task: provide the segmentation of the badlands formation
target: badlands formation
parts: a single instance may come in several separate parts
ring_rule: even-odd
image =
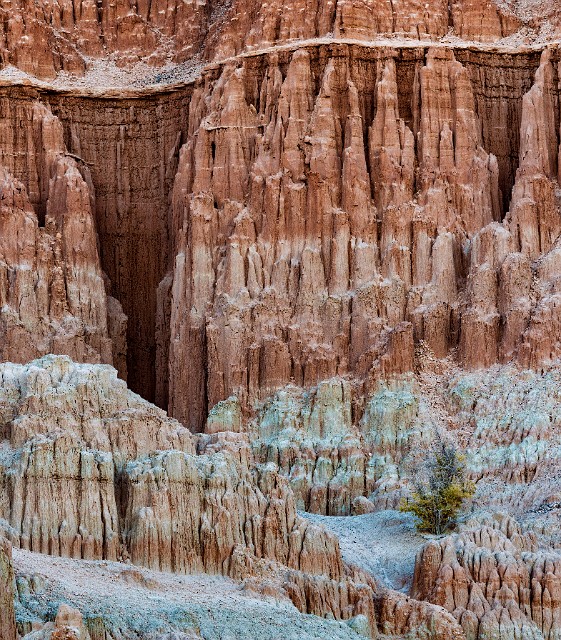
[[[13,0],[0,0],[0,640],[201,640],[264,639],[560,640],[561,633],[561,10],[554,0]],[[398,505],[411,492],[413,471],[439,437],[456,444],[478,489],[456,531],[444,536],[420,535]]]

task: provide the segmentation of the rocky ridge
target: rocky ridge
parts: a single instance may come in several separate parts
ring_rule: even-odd
[[[468,48],[371,45],[325,42],[257,52],[206,69],[199,81],[170,91],[80,98],[76,92],[6,88],[10,100],[36,101],[61,122],[66,155],[80,166],[92,201],[101,254],[91,258],[105,283],[108,313],[95,320],[111,341],[100,360],[109,363],[109,348],[123,377],[127,358],[130,386],[197,430],[202,430],[209,408],[233,394],[241,399],[244,415],[289,381],[306,388],[335,375],[351,376],[368,394],[381,378],[414,370],[414,346],[424,342],[438,358],[457,350],[466,367],[488,366],[515,358],[524,366],[537,367],[557,357],[556,347],[543,336],[544,319],[554,317],[555,223],[558,131],[556,95],[558,49],[536,50],[505,54]],[[48,201],[25,166],[11,168],[32,196],[40,223]],[[47,336],[31,358],[50,351],[68,353],[79,360],[93,360]],[[147,130],[157,125],[159,145],[152,147]],[[100,125],[108,132],[101,142],[95,134]],[[100,156],[107,157],[112,171],[104,171]],[[10,358],[25,361],[29,355],[13,353]]]
[[[284,2],[264,4],[248,0],[189,2],[170,0],[129,5],[125,3],[83,0],[73,4],[65,1],[30,3],[24,0],[4,0],[0,6],[3,19],[0,40],[1,61],[41,78],[52,79],[60,72],[82,75],[93,60],[110,57],[123,67],[140,62],[156,67],[171,62],[184,62],[199,54],[207,60],[222,59],[249,50],[299,40],[330,36],[360,40],[370,40],[387,36],[425,40],[435,40],[452,35],[463,40],[488,43],[515,37],[522,43],[551,40],[559,35],[559,17],[556,9],[545,2],[522,3],[516,0],[455,0],[450,3],[438,0],[429,7],[419,0],[403,0],[396,4],[372,0],[357,2],[346,0],[328,3],[314,1],[288,5]]]

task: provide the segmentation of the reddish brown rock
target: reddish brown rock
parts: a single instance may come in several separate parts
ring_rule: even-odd
[[[347,620],[360,616],[366,623],[366,629],[362,628],[362,634],[372,638],[378,638],[374,593],[376,589],[373,581],[364,575],[353,576],[356,580],[338,580],[328,579],[323,576],[318,577],[291,571],[287,573],[283,587],[292,601],[299,610],[309,614],[324,615],[326,611],[331,613],[336,619]]]
[[[429,603],[413,599],[394,591],[389,591],[381,598],[379,614],[382,632],[391,636],[395,635],[405,637],[409,634],[413,634],[418,637],[437,640],[464,640],[465,636],[461,627],[454,617],[440,607]]]
[[[4,106],[1,123],[4,140],[1,175],[2,203],[0,217],[0,301],[2,308],[0,315],[1,359],[17,362],[26,362],[47,353],[65,353],[80,361],[113,363],[113,337],[116,345],[115,358],[121,365],[121,374],[126,376],[126,368],[122,365],[124,346],[123,337],[126,320],[116,299],[108,301],[99,258],[93,208],[94,197],[89,172],[66,152],[61,124],[43,104],[28,102],[21,111],[8,101]],[[26,187],[14,177],[15,173],[26,180]],[[21,148],[28,148],[28,153],[20,155]]]
[[[353,0],[340,0],[330,3],[300,1],[297,5],[280,2],[259,5],[250,0],[235,0],[225,17],[221,30],[211,39],[208,48],[217,59],[239,54],[246,47],[250,49],[262,48],[283,42],[324,37],[331,34],[337,38],[350,38],[358,40],[370,40],[378,36],[398,35],[415,39],[435,39],[447,33],[449,20],[449,11],[447,3],[439,0],[429,10],[425,2],[418,0],[406,0],[397,5],[378,0],[357,1]],[[315,20],[308,20],[310,14],[317,16]]]
[[[168,349],[169,339],[169,321],[157,324],[158,286],[172,265],[171,243],[174,239],[169,214],[169,197],[177,167],[177,155],[186,132],[190,87],[179,92],[147,94],[132,93],[132,100],[120,95],[91,97],[85,100],[78,95],[52,94],[44,96],[62,124],[68,150],[83,160],[81,166],[89,167],[95,192],[94,212],[101,264],[110,281],[106,283],[110,295],[118,300],[127,318],[126,335],[127,380],[131,389],[151,401],[156,400],[156,383],[158,383],[158,404],[166,405],[167,383],[164,366],[160,366],[156,375],[156,342]],[[122,326],[122,315],[113,319],[110,315],[109,326]],[[169,315],[169,297],[160,297],[160,302]],[[114,352],[122,354],[122,341],[115,340]]]
[[[68,147],[91,195],[102,265],[111,280],[105,287],[123,306],[106,296],[106,312],[93,321],[91,304],[74,312],[88,321],[61,328],[49,327],[44,349],[25,354],[31,358],[48,350],[65,352],[80,360],[109,361],[98,354],[111,342],[111,359],[125,376],[125,365],[133,389],[165,406],[196,430],[202,429],[209,408],[233,394],[239,397],[245,417],[260,400],[291,381],[306,387],[336,375],[351,375],[370,393],[379,379],[415,369],[415,345],[423,343],[439,358],[458,348],[465,365],[476,367],[517,356],[534,366],[555,357],[557,347],[542,339],[542,329],[555,315],[555,293],[549,280],[530,292],[543,299],[532,320],[526,292],[516,295],[513,288],[527,282],[528,265],[519,264],[520,275],[510,273],[513,251],[536,258],[513,239],[521,219],[527,236],[538,234],[549,247],[556,234],[553,182],[532,159],[542,148],[525,124],[522,148],[518,150],[518,125],[557,107],[550,87],[558,54],[552,49],[528,98],[522,101],[538,54],[495,54],[436,47],[430,50],[323,44],[243,58],[208,70],[196,85],[167,95],[82,100],[76,95],[40,93],[60,119]],[[47,206],[45,155],[61,153],[60,140],[47,136],[40,151],[35,134],[16,139],[9,133],[18,119],[6,108],[6,164],[26,188],[39,220]],[[511,214],[501,223],[513,175],[512,156],[523,153]],[[495,122],[506,120],[513,134],[505,139]],[[19,324],[5,346],[22,344]],[[20,94],[6,91],[7,105],[20,104]],[[507,85],[514,88],[504,100],[493,97]],[[149,142],[154,126],[161,145]],[[89,244],[80,249],[94,263]],[[491,271],[486,265],[489,250],[494,253]],[[551,121],[542,131],[557,130]]]
[[[341,578],[343,569],[336,540],[320,530],[297,517],[287,484],[271,466],[257,470],[254,478],[247,472],[239,472],[227,457],[221,456],[190,458],[174,451],[152,459],[136,463],[128,469],[127,546],[133,563],[158,569],[183,573],[200,571],[240,575],[234,561],[237,548],[247,548],[253,561],[263,558],[309,573]],[[172,510],[170,504],[179,506]]]
[[[380,0],[338,0],[328,3],[311,0],[288,4],[283,0],[265,4],[249,0],[236,0],[232,2],[192,3],[167,0],[131,5],[124,1],[95,3],[91,0],[40,2],[31,3],[26,0],[2,0],[0,12],[3,18],[0,33],[0,49],[3,61],[41,78],[52,78],[60,71],[82,74],[88,66],[88,59],[112,55],[119,65],[125,66],[141,60],[153,65],[161,65],[169,61],[185,61],[200,53],[207,59],[224,59],[246,50],[259,49],[294,41],[330,37],[368,41],[383,37],[397,37],[418,40],[438,40],[450,32],[467,41],[496,42],[524,27],[537,31],[547,26],[546,36],[552,37],[559,29],[558,9],[543,1],[527,9],[495,0],[455,0],[451,3],[439,0],[428,5],[424,0],[402,0],[393,4]]]
[[[59,70],[83,72],[85,57],[114,53],[123,62],[185,60],[197,52],[211,62],[191,86],[83,97],[79,92],[4,86],[0,106],[0,359],[26,361],[52,351],[86,362],[115,364],[147,399],[157,398],[185,427],[127,392],[110,368],[74,366],[64,357],[2,367],[0,509],[14,543],[27,549],[78,558],[127,560],[156,569],[179,572],[206,571],[254,581],[266,593],[264,574],[274,574],[273,595],[287,595],[302,612],[348,620],[367,632],[445,638],[485,638],[500,631],[515,637],[556,637],[559,625],[558,557],[511,524],[482,526],[427,546],[419,557],[413,598],[379,590],[372,580],[344,566],[336,539],[297,516],[296,507],[332,515],[396,506],[407,478],[402,471],[408,448],[427,448],[435,425],[418,427],[431,409],[437,422],[458,426],[442,402],[423,409],[398,388],[414,370],[455,357],[468,370],[512,360],[526,367],[544,368],[560,356],[559,221],[559,49],[516,51],[523,33],[495,46],[451,45],[453,36],[488,43],[539,27],[543,41],[554,36],[556,12],[537,2],[542,14],[481,0],[383,2],[379,1],[183,3],[59,3],[0,3],[2,61],[49,79]],[[502,422],[466,420],[459,435],[467,442],[472,474],[506,488],[496,500],[535,506],[541,484],[522,492],[530,477],[556,469],[544,453],[557,425],[549,416],[515,426]],[[69,617],[46,630],[54,636],[67,633]],[[206,432],[196,441],[185,428]]]
[[[170,412],[200,430],[208,408],[232,394],[237,396],[245,413],[260,400],[290,381],[306,387],[333,376],[352,374],[373,390],[377,380],[414,369],[414,343],[422,340],[441,358],[458,344],[461,324],[466,341],[472,343],[471,331],[478,332],[478,315],[488,315],[475,298],[465,323],[460,323],[463,282],[468,274],[462,254],[469,253],[470,238],[501,216],[498,162],[493,154],[485,152],[472,81],[465,67],[446,49],[432,49],[416,62],[409,124],[400,115],[397,63],[391,50],[381,50],[375,60],[364,50],[364,63],[370,72],[359,76],[348,47],[330,47],[330,61],[318,68],[314,49],[282,53],[283,67],[278,54],[264,54],[265,67],[256,68],[252,61],[226,64],[216,80],[209,76],[195,90],[189,130],[198,132],[182,151],[173,197],[174,216],[184,215],[171,291],[171,339],[169,352]],[[376,109],[364,109],[369,90],[376,93]],[[497,361],[493,352],[486,361],[473,357],[473,365]]]
[[[24,71],[42,78],[52,78],[60,71],[82,74],[86,68],[86,56],[101,57],[116,52],[119,64],[124,65],[144,60],[153,65],[161,65],[170,57],[182,60],[196,53],[203,41],[208,24],[209,13],[205,5],[164,0],[132,7],[126,2],[102,3],[98,5],[91,0],[80,0],[74,4],[68,0],[33,3],[26,0],[4,0],[0,5],[1,24],[0,43],[3,63],[13,64]],[[170,48],[170,38],[175,46]]]
[[[485,42],[491,42],[516,32],[522,26],[523,22],[521,18],[517,16],[514,7],[509,7],[502,3],[489,2],[485,0],[456,0],[450,4],[454,29],[458,36],[464,39]]]

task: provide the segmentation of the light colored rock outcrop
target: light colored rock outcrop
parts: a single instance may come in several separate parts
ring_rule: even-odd
[[[561,556],[551,549],[539,549],[535,535],[523,533],[513,519],[495,517],[481,526],[427,545],[418,556],[413,591],[414,597],[430,601],[447,609],[461,624],[466,637],[476,639],[494,637],[505,638],[552,639],[559,635],[560,606],[559,595]]]
[[[0,516],[11,525],[12,542],[25,549],[69,557],[115,559],[122,556],[117,499],[119,478],[127,461],[159,449],[173,449],[194,453],[194,445],[189,432],[158,409],[129,392],[113,368],[74,364],[68,357],[47,356],[28,365],[0,364],[2,387],[0,398],[0,431],[12,447],[3,451],[0,463]]]
[[[296,516],[294,496],[274,465],[249,469],[225,452],[196,456],[190,432],[162,412],[128,391],[113,368],[73,364],[68,358],[49,356],[28,365],[0,365],[2,384],[2,432],[14,448],[3,450],[0,489],[0,516],[8,522],[13,543],[24,549],[66,557],[93,559],[130,558],[135,564],[182,573],[202,571],[240,576],[252,573],[252,563],[264,558],[300,571],[339,580],[345,575],[336,539]]]
[[[127,501],[125,519],[126,545],[133,563],[157,569],[183,573],[202,571],[242,577],[252,573],[252,559],[266,558],[308,573],[321,574],[340,579],[344,570],[336,541],[314,527],[309,527],[296,514],[293,497],[289,491],[286,480],[279,476],[274,466],[258,468],[253,476],[246,471],[240,471],[232,460],[221,454],[194,457],[178,452],[167,452],[155,457],[128,463],[126,486]]]
[[[202,574],[188,576],[157,572],[120,563],[69,560],[16,551],[16,566],[19,591],[17,601],[21,616],[31,621],[26,623],[24,632],[30,633],[32,624],[40,634],[44,626],[45,609],[49,609],[55,617],[61,600],[82,612],[82,618],[92,640],[99,638],[114,640],[148,635],[152,640],[198,640],[206,636],[260,638],[264,640],[276,640],[282,636],[292,639],[317,640],[327,637],[337,640],[356,640],[369,636],[368,621],[365,615],[355,615],[344,621],[300,613],[282,590],[282,582],[273,584],[274,572],[269,569],[267,578],[262,581],[264,593],[259,593],[255,578],[240,583],[227,578]]]
[[[15,620],[14,607],[15,594],[14,593],[14,574],[12,564],[12,552],[10,543],[2,537],[0,537],[0,637],[4,640],[17,640],[17,636]]]
[[[23,636],[27,640],[91,640],[90,634],[84,624],[82,615],[79,611],[68,606],[62,603],[58,609],[55,620],[44,625],[42,629],[30,633]]]

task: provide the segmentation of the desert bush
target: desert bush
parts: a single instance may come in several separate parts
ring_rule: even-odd
[[[453,530],[457,525],[458,519],[465,502],[472,497],[475,491],[475,485],[466,479],[464,458],[457,450],[455,446],[438,439],[437,443],[425,464],[424,472],[418,472],[414,484],[414,489],[411,498],[402,501],[400,511],[412,513],[417,519],[417,529],[422,532],[440,535]]]

